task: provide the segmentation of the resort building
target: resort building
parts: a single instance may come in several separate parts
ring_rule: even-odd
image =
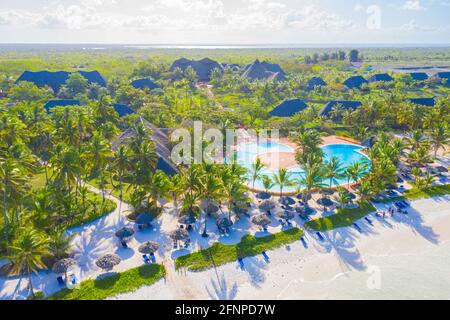
[[[312,90],[317,87],[319,87],[326,86],[327,84],[322,78],[318,77],[314,77],[309,80],[308,80],[307,84],[307,88],[308,90]]]
[[[34,72],[30,71],[26,71],[17,79],[16,84],[22,81],[26,81],[34,83],[37,87],[43,87],[47,86],[51,88],[55,93],[58,92],[61,86],[64,85],[67,80],[72,72],[62,71],[53,72],[47,71],[42,71]],[[76,71],[84,77],[89,83],[93,83],[97,84],[102,87],[106,87],[107,83],[104,77],[97,71]]]
[[[212,70],[217,69],[223,72],[223,66],[216,61],[208,58],[204,58],[198,61],[194,60],[190,60],[185,58],[181,58],[173,62],[171,66],[169,71],[172,72],[177,68],[179,68],[184,71],[189,67],[192,67],[197,74],[199,81],[205,82],[210,80]]]
[[[270,114],[271,116],[280,117],[290,117],[299,112],[307,108],[307,104],[303,101],[299,99],[295,98],[296,99],[289,99],[285,100],[271,111]]]
[[[159,88],[159,85],[153,81],[149,79],[145,78],[141,78],[143,79],[137,79],[132,81],[131,84],[134,88],[143,90],[146,89],[152,90],[156,88]]]
[[[352,89],[359,89],[363,84],[367,84],[369,82],[361,76],[352,76],[343,82],[343,83],[347,88]]]
[[[354,110],[363,104],[357,101],[339,100],[332,100],[334,101],[330,101],[322,107],[323,108],[319,111],[319,115],[328,117],[330,112],[332,111],[335,106],[338,106],[343,109],[352,109]]]
[[[277,64],[273,64],[266,62],[261,62],[257,58],[253,63],[247,66],[243,76],[252,80],[271,80],[275,79],[276,80],[281,81],[285,80],[285,73],[283,69]]]
[[[50,110],[56,107],[76,106],[80,106],[81,104],[82,103],[78,100],[72,99],[61,99],[63,100],[53,99],[55,100],[50,100],[44,105],[44,109],[45,107],[47,113],[50,113]]]

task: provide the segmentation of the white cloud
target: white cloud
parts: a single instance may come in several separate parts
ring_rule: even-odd
[[[289,15],[287,19],[287,26],[307,31],[321,31],[326,30],[333,31],[337,31],[354,28],[355,26],[354,22],[351,20],[344,19],[334,13],[319,10],[315,6],[311,5],[304,8]]]
[[[419,0],[409,0],[405,2],[401,8],[404,10],[417,11],[423,11],[427,9],[423,6],[421,4]]]
[[[359,12],[363,10],[365,8],[361,5],[357,4],[358,5],[355,5],[353,9],[355,12]]]

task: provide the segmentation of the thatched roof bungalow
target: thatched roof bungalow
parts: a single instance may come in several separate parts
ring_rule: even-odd
[[[370,83],[383,81],[384,82],[390,82],[394,80],[389,74],[385,73],[380,73],[382,74],[375,74],[371,76],[368,80]]]
[[[409,98],[405,100],[409,102],[411,102],[410,103],[422,106],[427,106],[431,107],[435,106],[435,99],[434,97],[432,98]]]
[[[134,80],[131,82],[131,86],[137,89],[141,89],[142,90],[147,89],[152,90],[156,88],[159,88],[159,85],[153,81],[149,79],[145,78],[141,78],[143,79],[138,79]]]
[[[343,82],[343,83],[347,88],[351,89],[360,88],[363,84],[367,84],[369,82],[361,76],[352,76]]]
[[[135,112],[132,108],[124,104],[115,103],[114,105],[113,103],[114,110],[118,113],[119,117],[123,117],[130,114],[134,114]]]
[[[319,113],[320,116],[328,116],[329,114],[335,106],[339,106],[344,109],[352,109],[354,110],[358,107],[362,105],[361,103],[357,101],[339,100],[334,100],[329,102],[323,106]]]
[[[34,72],[30,71],[26,71],[17,79],[16,83],[23,81],[33,82],[36,86],[41,87],[47,86],[52,88],[54,92],[58,92],[61,86],[64,85],[67,80],[72,72],[62,71],[53,72],[47,71],[42,71]],[[107,83],[104,77],[97,71],[75,71],[82,75],[89,83],[95,83],[102,87],[106,87]]]
[[[173,175],[179,172],[175,166],[170,159],[171,154],[170,147],[170,140],[166,133],[141,117],[139,117],[139,121],[147,128],[152,132],[151,139],[155,142],[156,152],[159,158],[157,164],[157,169],[162,171],[169,175]],[[128,128],[112,143],[112,147],[115,151],[121,144],[127,144],[130,138],[135,134],[133,128]]]
[[[271,80],[275,79],[276,80],[281,81],[285,80],[285,73],[283,69],[277,64],[271,64],[267,62],[260,62],[257,58],[253,63],[247,66],[243,76],[252,80]]]
[[[197,74],[199,81],[210,81],[211,72],[215,69],[219,69],[217,70],[223,71],[223,66],[216,61],[208,58],[204,58],[198,61],[194,60],[190,60],[185,58],[181,58],[173,62],[171,66],[169,72],[173,72],[177,67],[184,71],[190,66],[194,69]]]
[[[74,99],[53,99],[55,100],[50,100],[44,105],[44,109],[45,107],[47,113],[50,113],[51,109],[55,108],[56,107],[77,106],[80,106],[81,104],[82,103],[78,100]]]
[[[270,114],[271,116],[282,117],[290,117],[299,112],[307,108],[307,104],[303,101],[299,99],[295,98],[296,99],[287,99],[285,100],[271,111]]]
[[[424,81],[428,79],[429,78],[427,74],[428,73],[422,72],[411,72],[413,73],[409,73],[409,74],[415,82],[416,81]]]
[[[312,90],[317,87],[319,87],[326,86],[327,84],[322,78],[318,77],[314,77],[310,79],[309,79],[307,83],[307,88],[308,90]]]

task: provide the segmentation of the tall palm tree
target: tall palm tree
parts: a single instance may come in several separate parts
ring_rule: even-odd
[[[130,154],[128,148],[124,145],[120,145],[116,151],[115,151],[113,159],[111,164],[111,168],[114,173],[118,175],[119,179],[119,193],[120,191],[119,197],[121,203],[123,199],[123,179],[125,174],[129,171],[132,166],[130,159]]]
[[[450,144],[450,132],[448,123],[444,122],[439,122],[434,126],[430,132],[429,136],[434,149],[434,158],[436,158],[438,150],[441,148],[445,150],[445,147]]]
[[[275,184],[279,186],[280,192],[280,197],[284,196],[283,195],[283,188],[287,186],[293,186],[294,182],[291,177],[293,175],[284,168],[280,168],[277,173],[273,175],[273,180]]]
[[[341,178],[343,175],[344,168],[343,170],[342,164],[338,157],[334,156],[329,160],[331,161],[326,162],[324,169],[324,173],[325,177],[329,179],[329,186],[330,190],[331,190],[333,182],[337,182],[337,179]]]
[[[305,188],[304,198],[304,202],[306,207],[308,206],[308,199],[310,192],[314,189],[323,187],[324,173],[324,169],[320,163],[314,162],[308,162],[302,166],[304,170],[304,175],[298,180],[299,184]]]
[[[369,165],[365,162],[360,161],[356,161],[351,164],[346,170],[347,174],[347,178],[349,178],[356,182],[360,179],[367,170]],[[348,189],[349,187],[349,179],[348,181]]]
[[[26,176],[21,173],[16,163],[13,159],[9,158],[8,159],[0,158],[0,171],[1,189],[3,192],[3,210],[4,228],[5,240],[8,246],[8,233],[9,235],[8,225],[7,208],[9,195],[14,194],[18,194],[22,193],[25,186],[28,180]]]
[[[102,137],[98,134],[94,134],[89,145],[89,150],[90,160],[92,164],[91,176],[95,176],[95,175],[99,174],[99,171],[103,171],[106,162],[108,158],[112,157],[112,152],[109,144],[107,140]]]
[[[406,139],[406,140],[410,147],[412,151],[416,150],[417,149],[428,141],[422,130],[415,130],[411,132]]]
[[[264,168],[264,165],[261,160],[258,156],[253,164],[252,163],[251,170],[252,188],[254,189],[255,184],[256,180],[260,179],[262,175],[262,172]]]
[[[275,184],[271,178],[267,175],[263,175],[262,177],[262,181],[264,188],[266,192],[269,192]]]
[[[12,252],[8,258],[12,263],[12,269],[18,273],[25,272],[28,277],[29,287],[32,297],[35,298],[35,295],[32,282],[32,273],[36,273],[40,269],[46,268],[42,259],[50,254],[49,252],[48,239],[43,235],[32,229],[26,229],[13,244],[10,248]]]

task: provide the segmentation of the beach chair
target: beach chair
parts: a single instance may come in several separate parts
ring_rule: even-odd
[[[288,219],[286,219],[286,223],[288,226],[292,226],[292,222]]]
[[[156,258],[153,252],[152,253],[151,251],[150,256],[152,263],[156,263]]]
[[[309,248],[308,247],[307,243],[304,237],[302,236],[300,240],[301,240],[302,243],[305,248]]]
[[[358,232],[362,233],[362,229],[360,228],[358,224],[354,223],[353,224],[353,225]]]
[[[147,255],[145,254],[142,255],[142,256],[145,263],[148,264],[150,263],[150,261]]]
[[[402,200],[401,203],[405,205],[407,207],[411,205],[406,201],[406,200]]]
[[[265,251],[263,251],[262,254],[266,262],[269,262],[269,257]]]
[[[73,273],[71,276],[71,282],[73,285],[77,284],[78,280],[77,282],[77,278]]]
[[[178,244],[176,240],[174,241],[173,242],[173,249],[177,249],[178,248]]]
[[[372,221],[367,217],[364,217],[365,220],[371,225],[373,225]]]
[[[320,232],[316,232],[316,234],[319,240],[323,242],[325,240],[323,236],[322,236]]]
[[[128,248],[128,246],[126,242],[122,240],[121,243],[122,247],[124,248]]]
[[[263,226],[263,230],[264,232],[268,232],[267,226]]]
[[[64,285],[65,284],[64,280],[62,276],[58,276],[57,279],[58,284],[60,285]]]
[[[188,248],[190,244],[190,240],[186,240],[184,246],[184,248]]]
[[[240,257],[238,258],[238,262],[239,264],[241,269],[244,269],[244,263],[242,258]]]
[[[283,220],[281,219],[277,220],[279,221],[280,225],[284,226],[285,224]]]

